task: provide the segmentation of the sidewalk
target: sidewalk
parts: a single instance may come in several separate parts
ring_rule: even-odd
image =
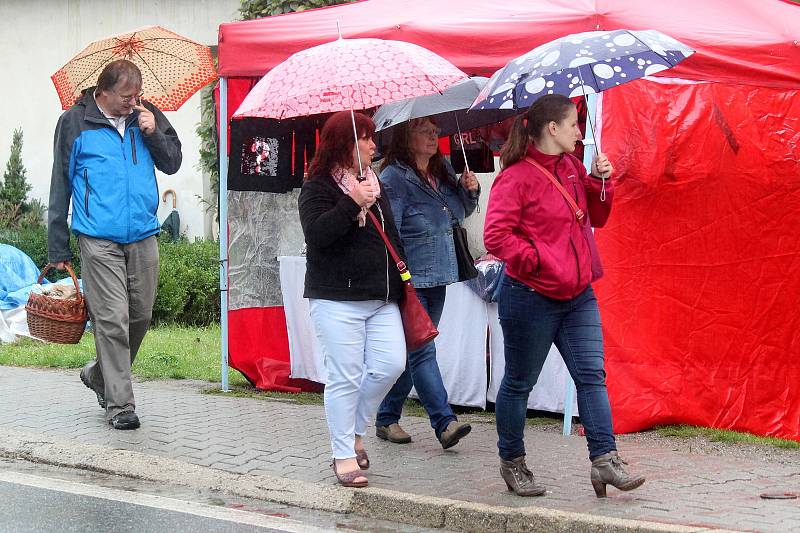
[[[421,525],[469,530],[518,531],[539,524],[539,530],[574,530],[585,516],[584,531],[701,531],[711,529],[778,532],[800,530],[800,500],[763,500],[758,495],[765,492],[800,492],[800,459],[722,456],[690,452],[689,445],[620,436],[619,448],[634,470],[647,476],[647,483],[641,488],[626,494],[609,487],[609,499],[597,500],[589,482],[585,440],[577,436],[564,437],[554,428],[529,427],[525,432],[529,466],[548,489],[546,497],[521,499],[508,492],[498,472],[494,424],[474,423],[472,433],[455,447],[443,452],[425,418],[404,417],[402,425],[415,439],[410,445],[395,445],[377,439],[371,430],[365,442],[373,465],[368,472],[371,488],[357,491],[337,487],[330,466],[328,434],[322,407],[199,393],[204,384],[177,381],[136,383],[134,387],[142,428],[131,432],[114,431],[105,421],[93,394],[78,380],[78,371],[46,370],[0,367],[0,452],[52,463],[112,470],[125,475],[139,475],[114,466],[112,449],[133,452],[124,457],[144,459],[140,475],[166,475],[185,466],[199,479],[203,471],[219,483],[249,480],[269,492],[269,484],[301,482],[302,487],[319,489],[321,501],[337,505],[339,510],[369,514],[370,501],[382,506],[395,500],[399,519]],[[459,507],[458,502],[467,502],[460,513],[471,518],[462,524],[447,518],[447,509]],[[428,508],[444,514],[444,523],[424,515]],[[542,517],[550,517],[556,521],[542,527]]]

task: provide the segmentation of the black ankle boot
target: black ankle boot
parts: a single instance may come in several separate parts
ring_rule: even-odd
[[[507,485],[508,489],[520,496],[542,496],[546,491],[545,487],[536,483],[533,475],[526,465],[524,455],[509,461],[501,460],[500,473]]]
[[[612,451],[592,459],[592,464],[590,478],[594,489],[598,498],[602,498],[606,497],[606,485],[609,484],[620,490],[627,491],[632,490],[642,485],[645,481],[644,476],[633,476],[627,473],[623,466],[626,462],[618,455],[617,451]]]

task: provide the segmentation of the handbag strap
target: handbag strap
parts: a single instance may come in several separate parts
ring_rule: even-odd
[[[403,281],[407,281],[411,279],[411,274],[408,272],[406,264],[402,261],[392,245],[391,244],[386,234],[377,218],[371,210],[372,209],[367,209],[367,213],[376,229],[383,240],[388,251],[395,262],[401,278]]]
[[[569,205],[579,223],[582,222],[585,216],[584,212],[577,204],[571,195],[566,190],[561,183],[557,180],[553,174],[542,165],[530,157],[525,157],[524,160],[538,169],[549,178],[549,179],[556,188],[563,196]]]

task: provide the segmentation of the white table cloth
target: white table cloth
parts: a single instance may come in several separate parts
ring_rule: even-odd
[[[484,302],[464,282],[448,286],[444,310],[439,326],[440,335],[436,338],[437,359],[450,402],[455,405],[485,407],[487,399],[493,403],[502,378],[504,366],[502,333],[497,316],[497,305]],[[305,257],[280,256],[280,280],[289,341],[291,364],[291,377],[308,379],[324,384],[326,380],[322,352],[310,319],[308,300],[302,297],[305,272]],[[558,351],[553,347],[528,401],[528,408],[553,412],[563,412],[565,391],[568,373]]]

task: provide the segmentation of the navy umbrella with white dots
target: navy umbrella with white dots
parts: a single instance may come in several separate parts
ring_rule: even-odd
[[[695,52],[692,48],[656,30],[622,30],[597,31],[572,34],[544,44],[511,61],[495,73],[476,98],[470,109],[523,109],[528,107],[541,96],[548,94],[561,94],[569,97],[584,96],[615,87],[623,83],[651,75],[674,66]]]

